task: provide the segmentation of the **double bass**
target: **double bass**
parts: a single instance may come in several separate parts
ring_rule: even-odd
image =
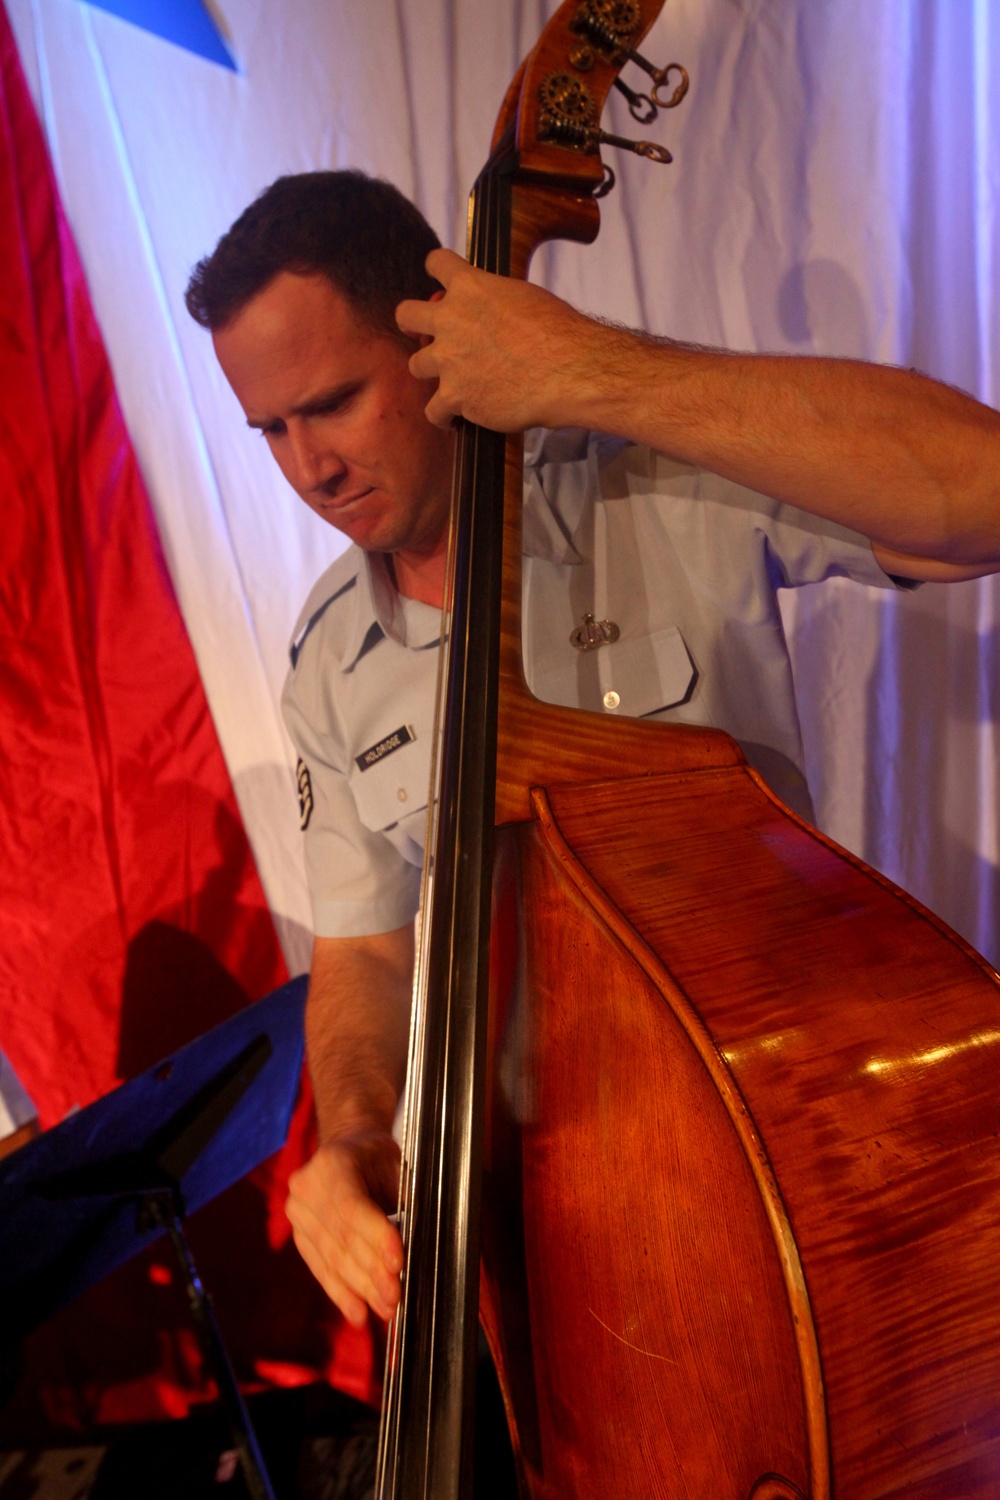
[[[400,1309],[390,1329],[377,1491],[380,1500],[465,1500],[471,1491],[472,1381],[479,1316],[498,1370],[524,1500],[603,1500],[612,1495],[719,1500],[985,1500],[1000,1494],[1000,1140],[998,977],[965,943],[918,903],[782,806],[725,733],[565,710],[532,698],[520,664],[521,443],[463,423],[458,436],[440,735],[415,985],[399,1215],[406,1254]],[[636,61],[654,76],[654,104],[680,93],[679,71],[653,68],[637,51],[663,0],[565,0],[510,86],[470,209],[469,259],[488,270],[523,277],[533,250],[549,238],[593,239],[608,175],[601,158],[600,109],[624,65]]]

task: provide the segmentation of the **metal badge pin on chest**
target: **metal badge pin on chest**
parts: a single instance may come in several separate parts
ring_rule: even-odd
[[[583,624],[570,633],[570,641],[574,648],[582,652],[590,651],[598,648],[602,645],[615,643],[620,637],[620,627],[613,621],[607,619],[597,622],[589,611],[583,618]]]

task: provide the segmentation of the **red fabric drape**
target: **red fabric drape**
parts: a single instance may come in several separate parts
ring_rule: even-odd
[[[48,1126],[282,982],[284,967],[118,404],[109,367],[5,14],[0,6],[0,660],[0,1042]],[[288,1382],[327,1368],[344,1388],[370,1393],[371,1347],[336,1323],[295,1254],[282,1208],[286,1175],[307,1148],[308,1116],[302,1105],[286,1152],[202,1213],[193,1227],[202,1267],[243,1375]],[[208,1393],[187,1328],[185,1305],[162,1251],[130,1265],[34,1336],[14,1411],[27,1412],[43,1389],[48,1415],[72,1423],[177,1413]]]

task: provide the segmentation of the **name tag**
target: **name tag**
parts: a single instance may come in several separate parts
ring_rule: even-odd
[[[416,736],[411,727],[405,724],[354,758],[360,771],[364,772],[407,743],[415,741]]]

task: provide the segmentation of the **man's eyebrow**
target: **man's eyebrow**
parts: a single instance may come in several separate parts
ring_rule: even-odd
[[[320,392],[292,408],[290,414],[296,416],[309,416],[321,413],[353,393],[359,387],[360,381],[348,381]],[[278,418],[247,418],[247,427],[256,430],[263,430],[271,426]]]

